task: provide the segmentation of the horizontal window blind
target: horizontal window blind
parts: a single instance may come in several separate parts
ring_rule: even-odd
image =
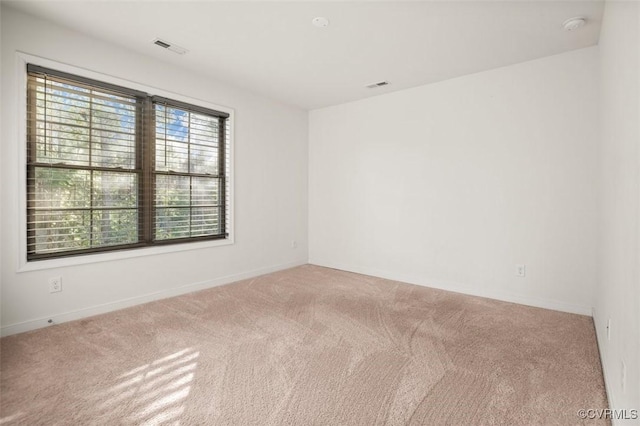
[[[225,133],[224,118],[204,113],[182,105],[178,106],[164,99],[155,99],[153,103],[155,116],[155,214],[154,233],[156,240],[166,240],[195,237],[210,236],[225,237],[225,164],[224,147]]]
[[[88,80],[72,79],[32,66],[28,68],[27,131],[28,138],[27,149],[27,253],[32,258],[48,254],[92,250],[108,246],[138,244],[140,232],[139,223],[138,184],[141,172],[139,163],[136,136],[140,111],[138,99],[134,92],[100,85]]]
[[[136,91],[35,66],[28,65],[27,112],[27,255],[29,260],[165,243],[227,237],[226,226],[229,220],[228,199],[229,134],[228,114],[149,95]]]

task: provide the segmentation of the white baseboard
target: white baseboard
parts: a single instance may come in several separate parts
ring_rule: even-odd
[[[136,297],[108,303],[91,307],[3,326],[0,330],[1,337],[33,330],[60,323],[76,320],[117,310],[149,302],[222,285],[257,276],[310,263],[321,266],[374,276],[454,292],[549,309],[591,316],[593,312],[591,307],[576,305],[543,299],[504,294],[495,292],[473,289],[454,283],[445,282],[427,281],[413,277],[370,268],[366,268],[315,259],[310,261],[299,261],[262,268],[169,289]],[[47,322],[52,319],[52,323]]]
[[[526,296],[522,296],[468,287],[458,283],[435,281],[400,273],[395,273],[368,267],[363,267],[316,259],[310,259],[309,263],[315,265],[373,276],[433,288],[469,295],[482,297],[530,306],[570,313],[592,316],[592,307],[579,305],[541,298]]]
[[[615,404],[613,394],[611,389],[609,377],[611,376],[607,369],[608,364],[607,362],[607,353],[604,349],[604,342],[606,342],[606,336],[602,336],[600,329],[598,326],[599,320],[595,306],[592,310],[592,315],[594,323],[597,344],[598,346],[605,387],[606,395],[607,393],[608,407],[612,409],[618,408]],[[612,425],[617,424],[617,420],[612,418]]]
[[[306,260],[292,262],[266,267],[231,275],[220,277],[210,280],[189,284],[144,295],[103,304],[55,315],[3,326],[0,331],[2,337],[33,330],[56,324],[80,319],[109,312],[153,301],[167,298],[218,286],[219,286],[273,272],[307,264]],[[52,323],[47,322],[52,319]]]

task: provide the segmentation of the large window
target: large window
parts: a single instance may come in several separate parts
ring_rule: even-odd
[[[162,244],[227,238],[228,165],[229,154],[227,113],[201,107],[28,64],[27,118],[27,259],[32,260]]]

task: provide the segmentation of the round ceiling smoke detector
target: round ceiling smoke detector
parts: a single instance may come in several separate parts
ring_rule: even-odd
[[[323,17],[317,17],[312,20],[312,24],[316,27],[320,28],[324,28],[329,26],[329,20]]]
[[[581,17],[575,17],[567,20],[563,23],[564,30],[571,31],[578,29],[582,27],[586,24],[586,19]]]

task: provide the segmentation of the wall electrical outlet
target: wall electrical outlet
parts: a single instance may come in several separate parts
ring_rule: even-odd
[[[517,264],[516,267],[515,275],[518,277],[525,277],[526,275],[526,265],[524,264]]]
[[[297,248],[297,242],[296,240],[292,240],[291,243],[291,248],[293,249]]]
[[[62,278],[60,277],[53,277],[49,279],[49,289],[50,293],[59,292],[63,291],[62,290]]]
[[[611,318],[608,318],[607,325],[606,324],[607,336],[607,340],[610,341],[611,337]]]

